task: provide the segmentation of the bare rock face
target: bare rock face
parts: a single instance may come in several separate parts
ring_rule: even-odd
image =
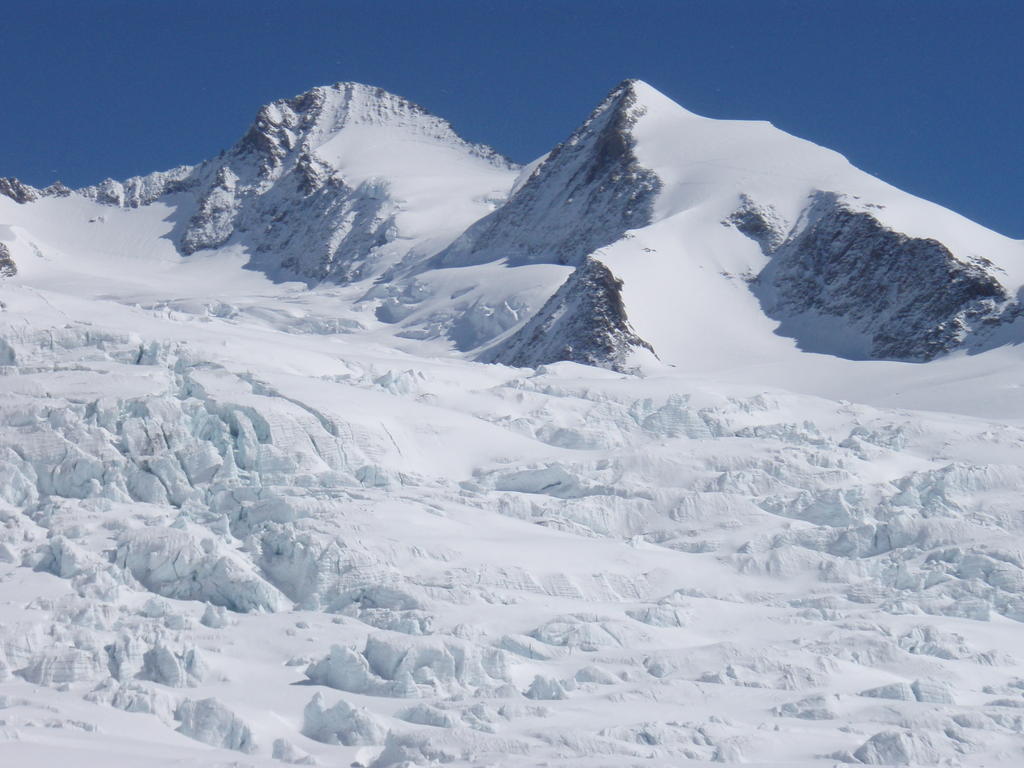
[[[747,199],[731,220],[738,229],[759,242],[771,260],[752,285],[767,314],[781,323],[778,333],[796,338],[803,349],[848,357],[924,361],[953,350],[995,326],[1019,316],[1020,309],[993,274],[992,265],[980,258],[968,262],[958,258],[938,240],[912,237],[883,226],[869,211],[856,209],[838,194],[821,192],[804,214],[806,224],[782,237],[769,209],[759,209]],[[823,317],[842,331],[821,336],[815,329]]]
[[[645,349],[653,353],[653,348],[636,334],[629,324],[621,294],[622,284],[602,262],[590,257],[572,273],[563,285],[522,329],[481,356],[479,360],[521,367],[532,367],[560,361],[568,361],[625,371],[629,354],[637,349]]]
[[[8,177],[0,177],[0,194],[9,198],[20,204],[24,204],[36,200],[40,195],[40,191],[30,186],[25,184],[16,178]]]
[[[462,266],[507,259],[510,266],[535,263],[579,265],[588,254],[621,238],[627,230],[648,225],[651,220],[653,202],[662,185],[656,173],[639,165],[633,152],[634,140],[629,130],[643,113],[631,80],[620,84],[570,137],[554,149],[502,207],[475,224],[435,259],[439,266]]]
[[[4,243],[0,242],[0,278],[7,277],[12,277],[17,274],[17,266],[12,257],[8,248]]]
[[[18,178],[8,177],[0,177],[0,194],[9,198],[20,204],[27,204],[46,197],[69,197],[73,191],[59,180],[41,190],[21,182]]]
[[[58,180],[52,184],[43,189],[40,194],[44,197],[69,197],[73,191],[62,182]]]

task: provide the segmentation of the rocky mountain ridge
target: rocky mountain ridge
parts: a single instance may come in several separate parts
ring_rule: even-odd
[[[987,231],[965,250],[935,237],[901,231],[901,222],[887,220],[889,202],[912,211],[911,223],[952,217],[938,208],[918,213],[915,200],[854,169],[840,156],[788,136],[765,124],[710,120],[689,113],[640,80],[622,82],[567,139],[522,172],[492,149],[463,141],[445,121],[394,94],[350,82],[323,87],[266,105],[238,144],[214,160],[119,182],[110,179],[76,193],[104,204],[135,209],[161,200],[174,207],[170,237],[183,255],[234,245],[245,249],[251,267],[277,280],[301,280],[310,285],[377,281],[362,298],[383,303],[378,313],[403,338],[444,339],[479,360],[507,359],[534,366],[564,358],[621,369],[630,349],[652,349],[629,324],[631,281],[619,301],[621,311],[558,324],[564,334],[597,324],[617,339],[607,356],[593,354],[592,339],[568,338],[501,357],[494,350],[514,348],[557,291],[596,289],[608,282],[579,278],[555,282],[539,265],[579,267],[610,245],[637,265],[662,246],[643,241],[647,231],[669,234],[669,251],[707,240],[703,211],[720,211],[713,220],[758,243],[760,259],[733,238],[684,257],[714,264],[740,261],[741,272],[779,334],[792,338],[804,350],[848,357],[924,361],[961,348],[984,349],[990,338],[1006,339],[1022,309],[1016,295],[1021,278],[1005,277],[1006,253],[1024,264],[1024,245],[996,241]],[[73,194],[59,183],[43,191],[4,178],[0,192],[20,203]],[[592,312],[605,300],[599,295],[563,306],[561,312]],[[668,287],[655,299],[671,312],[672,292]],[[483,271],[501,266],[487,287],[480,280]],[[519,273],[503,290],[501,274]],[[431,286],[443,281],[450,300]]]
[[[355,83],[338,83],[265,105],[240,141],[220,156],[206,162],[121,181],[110,179],[75,192],[103,204],[135,208],[164,199],[177,207],[173,240],[184,255],[239,242],[251,251],[253,267],[280,278],[346,283],[373,274],[375,258],[388,259],[379,252],[398,238],[410,239],[397,219],[406,202],[387,171],[349,174],[347,165],[331,155],[331,145],[352,132],[374,131],[374,152],[402,152],[403,146],[418,142],[433,145],[452,155],[451,162],[467,161],[483,167],[482,187],[456,190],[482,213],[499,200],[517,167],[488,147],[462,141],[448,123],[409,101],[379,89]],[[22,203],[39,197],[64,193],[65,189],[35,190],[10,179],[0,191]],[[442,176],[447,168],[427,168],[425,175]],[[348,149],[359,152],[357,135]],[[408,245],[395,258],[405,256]]]
[[[549,153],[502,207],[475,224],[435,258],[437,267],[455,267],[504,260],[511,267],[540,262],[578,266],[590,253],[621,238],[626,231],[643,227],[651,223],[653,202],[662,184],[655,170],[640,167],[634,154],[630,129],[646,109],[638,99],[635,81],[626,81],[615,89],[574,133]]]

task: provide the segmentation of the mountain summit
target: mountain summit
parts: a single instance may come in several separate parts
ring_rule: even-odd
[[[194,167],[119,182],[110,180],[80,192],[100,202],[137,207],[172,195],[178,210],[174,240],[186,255],[234,243],[246,247],[252,255],[251,266],[279,279],[348,282],[373,275],[413,248],[436,249],[503,199],[517,167],[487,147],[466,142],[444,121],[409,101],[378,88],[351,82],[314,88],[291,99],[280,100],[263,107],[241,141],[221,156]],[[388,245],[403,239],[401,250]]]
[[[506,204],[477,223],[436,258],[441,266],[466,266],[504,258],[511,267],[534,263],[579,265],[588,254],[621,238],[624,232],[650,224],[661,181],[654,171],[639,164],[633,150],[636,143],[630,131],[647,109],[642,99],[650,88],[637,80],[628,80],[619,85],[569,138],[554,148],[519,186]]]

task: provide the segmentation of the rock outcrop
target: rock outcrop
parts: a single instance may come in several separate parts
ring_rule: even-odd
[[[17,266],[12,257],[9,249],[4,243],[0,242],[0,278],[7,277],[12,277],[17,274]]]
[[[640,165],[633,152],[634,141],[629,130],[645,111],[635,92],[635,80],[622,82],[568,139],[556,147],[537,165],[503,206],[478,222],[435,259],[437,266],[463,266],[505,259],[510,266],[538,263],[549,263],[576,266],[597,249],[620,239],[627,230],[646,226],[651,220],[653,203],[662,185],[655,172]]]
[[[522,367],[532,367],[562,361],[569,361],[623,371],[627,369],[629,356],[638,349],[654,353],[653,347],[635,333],[629,323],[622,297],[622,282],[597,258],[589,257],[572,273],[563,285],[523,327],[478,358],[482,361]]]
[[[777,333],[793,337],[807,351],[837,354],[845,357],[925,361],[977,340],[998,325],[1016,319],[1023,312],[994,274],[993,265],[980,257],[970,260],[959,259],[941,241],[909,236],[883,225],[866,206],[854,206],[840,194],[819,192],[792,233],[781,233],[769,210],[744,205],[732,219],[739,230],[758,241],[772,260],[751,284],[767,314],[782,323]]]

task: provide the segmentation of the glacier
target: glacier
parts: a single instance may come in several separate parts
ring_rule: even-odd
[[[552,152],[521,168],[400,96],[344,82],[266,105],[234,148],[207,162],[77,190],[0,180],[0,756],[14,766],[47,766],[101,756],[106,765],[605,766],[722,764],[1019,766],[1024,756],[1024,402],[1020,307],[1024,246],[860,172],[839,155],[761,123],[700,118],[638,80],[624,81]]]

